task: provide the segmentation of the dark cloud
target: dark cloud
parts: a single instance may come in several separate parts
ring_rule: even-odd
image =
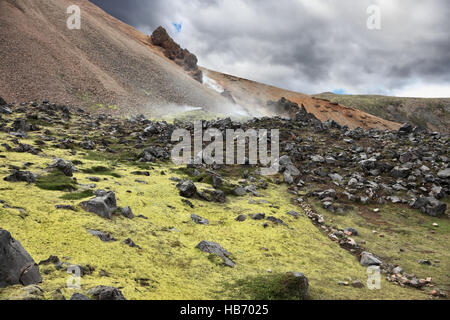
[[[405,0],[348,0],[342,1],[320,0],[213,0],[92,0],[98,5],[111,14],[146,33],[151,33],[158,25],[163,25],[181,45],[196,53],[202,65],[216,70],[302,92],[311,93],[341,89],[351,93],[409,94],[408,88],[414,89],[411,95],[450,95],[450,2],[446,0],[413,1]],[[368,18],[367,9],[373,3],[381,8],[381,30],[369,30],[365,24]],[[183,30],[179,33],[175,32],[172,22],[183,23]]]

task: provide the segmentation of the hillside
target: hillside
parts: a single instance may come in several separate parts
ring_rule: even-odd
[[[403,123],[408,122],[416,126],[420,126],[426,128],[431,131],[436,131],[450,133],[450,98],[413,98],[393,97],[373,95],[339,95],[331,93],[323,93],[314,96],[316,97],[339,103],[388,120],[399,123]]]
[[[307,111],[313,114],[321,121],[325,121],[330,119],[347,126],[353,129],[359,127],[366,129],[370,128],[396,130],[401,126],[398,123],[386,120],[355,109],[344,104],[337,104],[304,94],[287,90],[245,79],[217,72],[203,68],[204,75],[210,78],[222,88],[227,90],[239,105],[245,106],[250,109],[255,109],[259,112],[266,115],[277,115],[267,109],[267,101],[277,101],[283,97],[298,104],[299,106],[304,105]]]

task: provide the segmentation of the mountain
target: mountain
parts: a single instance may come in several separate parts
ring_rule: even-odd
[[[112,17],[87,0],[76,3],[82,8],[81,30],[69,30],[66,26],[67,8],[72,2],[65,0],[5,0],[0,3],[0,61],[0,94],[5,100],[18,102],[48,99],[104,112],[128,115],[142,113],[153,116],[158,116],[194,108],[202,108],[207,111],[228,115],[274,115],[274,111],[267,108],[268,100],[277,101],[283,97],[303,106],[321,120],[331,119],[353,128],[399,129],[399,125],[344,106],[331,104],[304,94],[290,91],[200,68],[207,76],[222,87],[222,91],[212,90],[198,82],[203,80],[196,67],[197,59],[188,50],[182,49],[159,28],[154,32],[159,36],[153,38]]]
[[[408,122],[416,126],[424,127],[431,131],[436,131],[450,133],[450,98],[416,98],[394,97],[375,95],[341,95],[330,93],[322,93],[314,96],[315,97],[346,105],[381,118],[400,123]]]
[[[5,100],[19,102],[49,98],[55,101],[87,107],[104,106],[109,109],[121,109],[117,113],[165,112],[157,109],[162,106],[179,105],[191,105],[212,109],[227,102],[220,95],[207,89],[160,53],[147,36],[107,14],[99,8],[86,0],[76,2],[81,7],[81,30],[70,30],[66,27],[67,7],[74,3],[66,0],[5,0],[0,3],[0,94]]]

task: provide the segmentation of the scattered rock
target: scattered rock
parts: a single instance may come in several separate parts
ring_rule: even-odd
[[[71,296],[70,300],[80,301],[87,300],[91,300],[90,298],[82,294],[78,293],[75,293]]]
[[[116,241],[112,235],[112,234],[90,229],[87,229],[88,232],[92,235],[98,237],[101,241],[105,242],[109,242]]]
[[[134,215],[131,208],[127,206],[128,207],[125,207],[121,209],[121,213],[125,218],[132,219],[134,218]]]
[[[61,159],[55,159],[53,163],[48,167],[51,168],[55,168],[59,170],[64,173],[64,175],[71,177],[73,176],[73,173],[78,171],[78,170],[72,163],[72,162]]]
[[[28,171],[13,170],[10,175],[4,178],[4,181],[11,182],[23,182],[32,183],[36,181],[36,175]]]
[[[13,285],[20,284],[26,286],[38,283],[42,281],[38,266],[32,258],[19,242],[13,238],[9,232],[3,229],[0,229],[0,288]]]
[[[197,224],[206,225],[210,224],[208,223],[210,222],[206,219],[201,217],[194,214],[192,214],[191,217],[192,221]]]
[[[371,253],[367,252],[362,252],[360,256],[360,263],[361,265],[366,267],[371,266],[378,266],[382,265],[382,261],[376,257],[376,256]]]
[[[177,185],[178,190],[179,188],[180,196],[187,198],[191,198],[197,194],[197,189],[194,183],[190,180],[186,180],[181,182]]]
[[[88,295],[92,296],[95,300],[126,300],[122,293],[119,289],[113,287],[105,286],[101,285],[91,289],[88,291]]]
[[[85,211],[89,212],[94,213],[104,218],[111,219],[113,214],[117,209],[117,205],[115,195],[112,191],[107,192],[103,191],[99,193],[98,192],[98,196],[94,198],[84,202],[80,203],[80,205]]]
[[[202,241],[195,247],[197,248],[204,252],[205,252],[216,255],[223,259],[225,265],[233,268],[236,264],[229,258],[231,254],[227,251],[221,246],[218,243],[206,241]]]

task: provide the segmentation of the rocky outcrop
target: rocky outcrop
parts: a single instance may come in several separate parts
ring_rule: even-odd
[[[42,281],[38,266],[33,259],[20,243],[13,238],[9,232],[3,229],[0,229],[0,288],[3,288],[7,286],[20,284],[26,286],[38,283]]]
[[[152,33],[151,37],[151,41],[153,45],[157,46],[162,48],[164,54],[168,59],[172,60],[176,63],[182,67],[196,80],[202,83],[202,72],[197,66],[198,61],[197,57],[186,49],[183,49],[172,39],[164,28],[160,26]]]

